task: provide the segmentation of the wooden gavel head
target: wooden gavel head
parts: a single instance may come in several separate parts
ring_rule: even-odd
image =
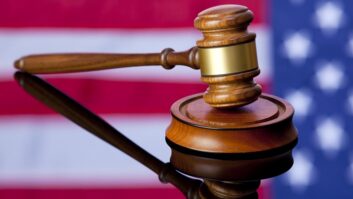
[[[210,8],[199,13],[194,22],[195,27],[203,33],[204,38],[197,41],[198,51],[198,59],[202,77],[201,80],[210,86],[204,94],[204,100],[213,107],[220,108],[226,108],[239,107],[250,103],[256,100],[261,93],[261,86],[255,83],[253,78],[261,72],[258,68],[255,40],[256,34],[247,32],[247,28],[253,18],[253,13],[246,7],[238,5],[223,5]]]

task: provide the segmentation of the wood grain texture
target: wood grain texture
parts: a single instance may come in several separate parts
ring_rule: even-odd
[[[204,95],[204,100],[209,104],[214,107],[219,108],[225,108],[240,107],[250,103],[256,100],[261,93],[261,86],[254,82],[253,78],[260,73],[260,69],[256,69],[250,71],[234,74],[219,76],[205,76],[201,77],[201,80],[209,85],[209,86]]]
[[[249,24],[253,19],[253,14],[247,7],[239,5],[222,5],[220,6],[213,7],[199,13],[197,17],[194,22],[194,26],[202,32],[204,37],[203,39],[197,41],[197,47],[215,47],[238,44],[255,40],[256,34],[247,32],[247,28]]]
[[[58,54],[46,54],[25,56],[15,62],[15,67],[19,70],[33,74],[66,73],[109,69],[136,66],[142,66],[161,65],[166,69],[171,69],[176,65],[184,65],[195,69],[199,69],[200,60],[203,60],[198,52],[198,48],[207,48],[241,44],[255,40],[255,34],[247,32],[247,27],[253,18],[253,14],[246,7],[238,5],[224,5],[214,7],[201,12],[195,20],[195,27],[199,29],[204,35],[204,39],[197,41],[197,46],[182,52],[174,52],[174,50],[169,48],[164,49],[161,53],[135,54],[102,54],[98,53]],[[205,101],[214,107],[221,108],[230,108],[243,106],[256,100],[261,93],[261,87],[253,81],[254,77],[259,74],[259,69],[251,71],[244,71],[234,74],[217,74],[210,76],[203,76],[202,80],[210,85],[204,96]],[[254,53],[246,52],[254,63],[256,62],[256,49]],[[217,64],[206,67],[202,67],[204,71],[212,67],[217,68]],[[234,68],[239,67],[244,68],[244,66],[232,66],[235,64],[228,64],[227,67]],[[229,60],[223,57],[220,61],[224,61]],[[237,60],[239,60],[243,57],[241,54]]]
[[[292,122],[292,118],[294,111],[291,105],[281,99],[271,95],[263,94],[254,102],[242,107],[230,109],[216,109],[205,103],[202,98],[202,94],[196,94],[179,100],[173,104],[171,110],[173,117],[171,123],[166,131],[166,139],[168,144],[172,149],[171,163],[177,169],[189,175],[195,176],[206,179],[211,179],[221,181],[230,181],[237,182],[253,180],[258,180],[275,176],[287,171],[293,165],[292,150],[297,143],[297,132]]]
[[[118,68],[134,66],[162,65],[166,69],[170,69],[177,65],[185,65],[198,70],[197,46],[186,51],[180,52],[174,52],[174,50],[169,48],[164,49],[161,53],[137,54],[105,54],[95,53],[49,54],[43,54],[26,56],[21,58],[15,62],[15,67],[19,70],[33,74],[65,73],[76,72],[99,70]]]
[[[263,95],[256,101],[246,106],[238,108],[225,110],[212,108],[202,100],[202,94],[196,94],[182,99],[174,103],[171,110],[174,117],[166,133],[167,138],[176,145],[195,151],[210,153],[227,154],[234,154],[259,153],[279,148],[294,142],[297,138],[297,133],[291,121],[294,111],[292,107],[286,102],[276,97],[269,95]]]
[[[253,42],[255,40],[256,34],[247,32],[247,27],[253,19],[253,14],[247,7],[239,5],[220,5],[200,12],[194,22],[194,26],[202,32],[203,38],[197,41],[197,45],[201,51],[203,49],[236,45]],[[261,93],[261,86],[255,83],[253,79],[256,76],[261,72],[257,68],[249,71],[247,70],[235,73],[223,74],[219,74],[204,76],[200,79],[210,85],[204,96],[205,101],[215,108],[229,108],[240,107],[255,101]],[[239,64],[237,65],[229,64],[226,67],[233,68],[228,71],[233,71],[236,69],[250,67]],[[247,52],[246,56],[251,57],[252,61],[257,62],[256,48],[254,52]],[[231,55],[240,59],[241,59],[245,56],[237,54]],[[200,52],[200,60],[207,60],[207,57],[203,57]],[[200,70],[206,70],[204,65],[203,63]],[[211,65],[210,67],[217,67],[217,63]]]

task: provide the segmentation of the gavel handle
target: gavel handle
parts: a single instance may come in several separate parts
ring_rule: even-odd
[[[77,72],[99,70],[136,66],[161,65],[166,69],[170,69],[177,65],[184,65],[195,69],[199,69],[197,47],[194,47],[186,51],[180,52],[174,52],[174,50],[170,48],[166,48],[160,53],[136,54],[118,54],[84,53],[53,54],[42,54],[25,56],[15,62],[15,67],[21,71],[27,72],[33,74],[40,74],[63,73]]]

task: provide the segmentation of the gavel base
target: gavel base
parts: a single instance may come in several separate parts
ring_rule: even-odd
[[[166,141],[172,150],[171,163],[176,169],[186,174],[204,179],[204,183],[199,190],[200,198],[257,198],[256,190],[260,184],[260,180],[278,175],[287,171],[293,165],[292,150],[297,142],[297,132],[292,123],[293,109],[288,103],[281,99],[264,93],[254,102],[243,107],[231,109],[218,109],[210,107],[202,98],[202,94],[196,94],[179,100],[173,104],[172,109],[173,119],[166,132]]]

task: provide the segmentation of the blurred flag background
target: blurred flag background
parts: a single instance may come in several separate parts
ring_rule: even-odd
[[[201,34],[193,28],[193,21],[198,12],[215,5],[226,4],[240,4],[248,6],[256,15],[249,29],[255,33],[261,73],[257,79],[263,86],[265,91],[284,97],[293,104],[296,110],[295,122],[300,134],[300,142],[294,154],[295,164],[288,173],[272,180],[264,181],[260,189],[261,198],[351,198],[353,194],[353,159],[352,146],[353,82],[350,78],[353,74],[353,13],[349,10],[353,5],[350,0],[260,0],[256,1],[236,0],[181,0],[177,1],[159,0],[74,0],[40,0],[36,1],[18,0],[0,0],[0,198],[40,199],[49,198],[184,198],[174,187],[159,183],[156,175],[130,158],[39,103],[21,89],[13,79],[13,61],[22,56],[30,54],[62,52],[118,52],[122,53],[159,52],[168,46],[178,50],[185,50],[195,45]],[[72,74],[43,76],[48,81],[108,121],[127,136],[163,161],[168,162],[170,151],[164,140],[164,132],[170,120],[169,108],[174,101],[188,95],[204,91],[207,86],[199,81],[199,72],[185,67],[177,67],[169,72],[159,67],[140,67]]]

